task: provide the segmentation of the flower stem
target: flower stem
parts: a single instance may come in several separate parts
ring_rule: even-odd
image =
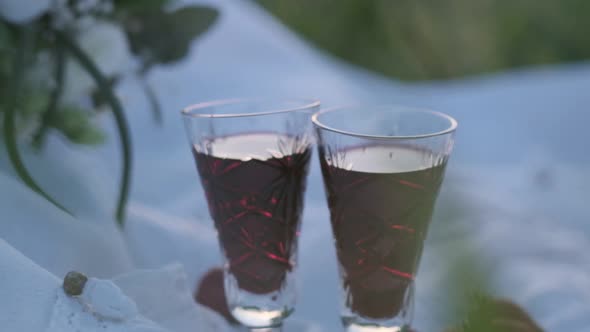
[[[12,78],[12,84],[7,86],[5,98],[6,101],[4,113],[3,133],[8,156],[13,167],[20,179],[31,189],[65,212],[71,215],[71,213],[55,200],[41,189],[29,173],[20,155],[18,148],[15,120],[16,113],[23,81],[24,71],[27,59],[32,47],[32,32],[26,28],[17,31],[19,44],[14,54],[14,58]]]
[[[162,125],[163,121],[161,106],[152,87],[146,79],[145,76],[141,76],[141,81],[142,87],[150,104],[151,109],[153,114],[154,120],[158,125]]]
[[[92,76],[100,91],[112,109],[119,134],[122,148],[123,167],[121,177],[119,195],[116,212],[116,218],[120,228],[124,228],[125,212],[130,189],[132,158],[131,139],[126,118],[119,100],[111,89],[107,78],[100,70],[88,54],[82,49],[65,33],[61,31],[55,31],[58,42],[62,44],[88,73]]]
[[[33,145],[38,148],[43,147],[44,140],[53,117],[56,111],[60,99],[63,92],[64,82],[65,63],[66,57],[62,44],[58,43],[55,46],[55,87],[51,94],[47,109],[43,113],[40,126],[33,138]]]

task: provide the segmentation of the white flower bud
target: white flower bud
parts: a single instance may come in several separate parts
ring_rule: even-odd
[[[25,24],[37,18],[50,9],[51,4],[51,0],[0,0],[0,17],[12,23],[19,24]]]

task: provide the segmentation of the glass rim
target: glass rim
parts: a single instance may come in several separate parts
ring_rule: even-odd
[[[181,113],[184,117],[191,118],[233,118],[258,116],[285,113],[310,109],[320,106],[320,100],[316,99],[276,99],[254,98],[234,98],[232,99],[223,99],[215,100],[192,104],[182,109]],[[228,112],[215,114],[210,112],[205,112],[201,113],[196,111],[201,111],[214,106],[225,106],[244,103],[248,103],[249,102],[254,103],[258,102],[281,103],[285,103],[292,102],[299,105],[291,107],[279,107],[266,111],[250,112],[246,113],[232,112]]]
[[[452,133],[457,129],[458,123],[454,118],[444,113],[424,108],[417,108],[400,105],[386,105],[367,106],[359,105],[340,106],[328,108],[314,113],[311,118],[313,124],[319,128],[344,135],[362,138],[377,139],[389,140],[406,139],[420,139],[440,136]],[[418,112],[425,114],[430,114],[446,120],[449,122],[449,126],[445,129],[438,131],[424,134],[412,135],[373,135],[338,129],[323,123],[317,118],[323,114],[355,108],[359,107],[378,108],[382,108],[389,107],[393,109],[389,112],[399,112],[403,111]]]

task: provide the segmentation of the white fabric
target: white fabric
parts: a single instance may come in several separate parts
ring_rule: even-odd
[[[13,248],[0,238],[0,293],[0,301],[2,313],[0,317],[0,325],[5,331],[35,332],[44,330],[50,318],[52,308],[56,295],[55,289],[59,284],[59,280]]]
[[[116,229],[113,221],[109,218],[108,222],[103,221],[99,224],[94,224],[85,219],[77,219],[70,216],[25,187],[14,178],[0,173],[0,189],[1,193],[0,206],[0,236],[12,246],[59,278],[63,278],[68,271],[76,270],[92,276],[101,277],[109,277],[131,270],[133,264],[127,253],[126,246],[121,235]],[[64,180],[61,186],[65,187],[73,182]]]
[[[111,117],[103,115],[110,142],[96,150],[67,146],[52,138],[46,153],[38,156],[26,151],[26,160],[37,180],[82,220],[76,220],[61,213],[12,180],[0,175],[0,237],[44,268],[60,277],[69,269],[78,269],[93,276],[109,278],[137,267],[154,268],[177,261],[186,266],[188,288],[192,290],[200,275],[219,261],[216,241],[178,110],[191,103],[218,98],[247,97],[319,97],[326,106],[359,102],[367,104],[394,103],[433,108],[453,115],[459,122],[456,145],[423,256],[417,283],[415,326],[419,331],[441,331],[446,313],[445,304],[453,295],[446,293],[449,259],[443,249],[467,239],[472,245],[469,254],[487,256],[491,266],[489,276],[497,291],[523,305],[546,330],[584,332],[590,324],[590,304],[588,272],[588,225],[587,194],[590,188],[590,156],[587,152],[590,94],[590,65],[584,63],[510,72],[460,80],[407,84],[390,80],[347,66],[310,48],[252,2],[240,0],[203,1],[221,9],[221,19],[212,31],[196,42],[189,58],[177,65],[158,68],[149,78],[164,108],[162,128],[153,122],[145,97],[133,79],[124,80],[118,91],[127,112],[135,150],[132,194],[127,228],[123,236],[115,230],[112,215],[120,169],[120,153]],[[337,268],[318,165],[314,157],[307,194],[300,249],[299,298],[293,320],[312,321],[327,331],[339,331]],[[148,291],[137,304],[141,309],[152,294]],[[0,169],[9,172],[5,158],[0,158]]]
[[[229,327],[223,318],[207,309],[196,305],[192,297],[192,288],[181,265],[175,264],[161,269],[148,271],[142,270],[116,278],[115,283],[138,303],[141,313],[171,331],[180,332],[191,332],[197,329],[204,331],[230,331]]]
[[[94,332],[170,332],[141,316],[138,312],[134,302],[110,281],[90,279],[88,288],[83,291],[90,293],[77,298],[69,297],[60,289],[55,290],[56,295],[51,319],[44,332],[75,332],[79,331]]]

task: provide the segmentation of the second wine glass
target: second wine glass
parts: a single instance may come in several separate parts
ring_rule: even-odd
[[[399,332],[409,327],[412,319],[414,281],[435,201],[442,182],[446,165],[452,149],[454,132],[457,125],[454,119],[441,113],[393,106],[378,107],[350,107],[321,111],[312,117],[319,138],[318,147],[338,259],[343,293],[342,322],[348,332]]]

